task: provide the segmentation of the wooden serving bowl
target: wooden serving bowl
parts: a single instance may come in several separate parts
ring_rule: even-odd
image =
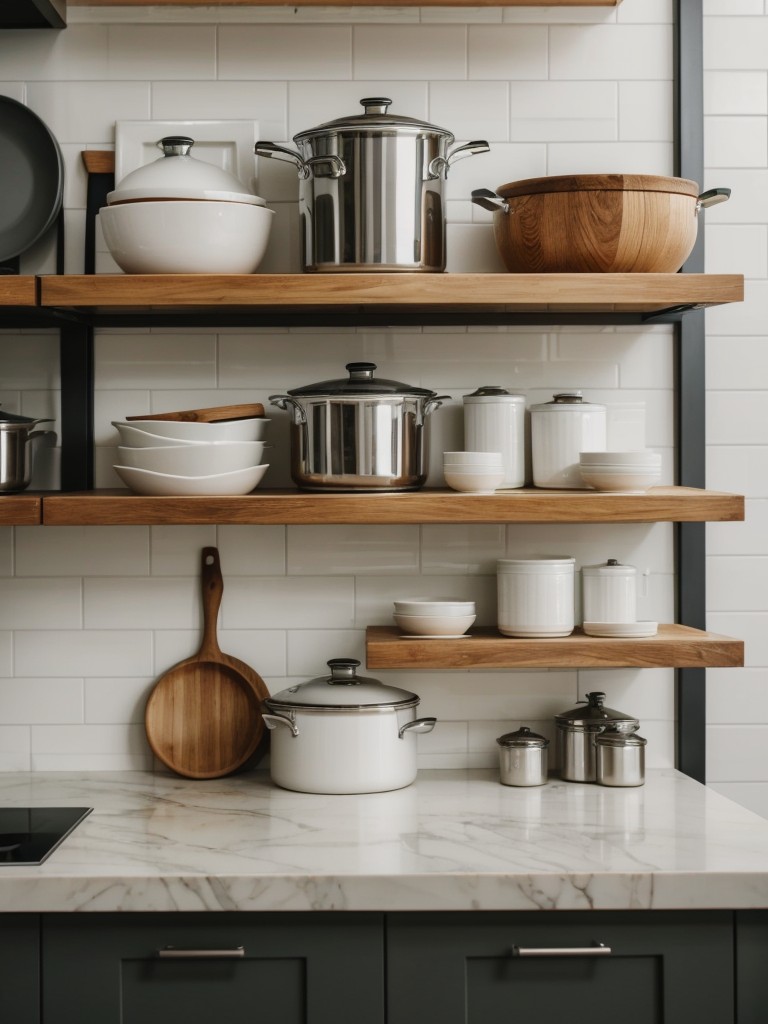
[[[570,272],[677,272],[688,257],[696,242],[699,207],[728,199],[729,189],[717,189],[700,197],[697,183],[686,179],[646,175],[611,174],[554,176],[523,180],[500,186],[494,194],[482,189],[472,193],[474,202],[494,211],[494,234],[499,253],[509,271],[527,273]]]

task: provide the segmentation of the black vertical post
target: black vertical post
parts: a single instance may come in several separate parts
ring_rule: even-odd
[[[68,324],[60,328],[61,416],[61,489],[67,491],[87,490],[93,488],[93,394],[94,390],[93,329],[81,324]]]
[[[702,0],[675,0],[675,110],[676,174],[694,180],[703,188],[703,25]],[[706,430],[705,411],[705,334],[704,311],[687,313],[676,327],[676,419],[677,479],[682,486],[705,487]],[[677,767],[701,783],[706,778],[706,671],[702,669],[680,669],[676,679]],[[680,623],[698,628],[706,628],[706,551],[704,523],[683,523],[676,526],[677,617]],[[696,246],[684,267],[683,272],[700,273],[704,271],[704,239],[700,224]]]

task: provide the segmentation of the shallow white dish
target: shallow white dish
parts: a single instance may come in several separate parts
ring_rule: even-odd
[[[436,636],[455,636],[465,633],[475,621],[476,614],[458,615],[420,615],[395,613],[393,617],[396,624],[404,634],[435,637]]]
[[[264,440],[270,419],[266,418],[250,418],[238,420],[222,421],[209,423],[205,422],[165,420],[151,420],[111,421],[122,437],[125,431],[133,446],[152,447],[157,445],[141,445],[136,438],[137,433],[166,438],[166,444],[170,443],[169,439],[211,443],[216,442],[249,441]]]
[[[501,452],[474,451],[463,451],[459,452],[443,452],[443,467],[451,466],[456,468],[463,467],[464,472],[478,467],[489,468],[496,468],[503,465],[503,456]]]
[[[464,601],[448,599],[432,598],[419,599],[413,598],[393,602],[395,612],[402,614],[437,615],[461,615],[476,614],[476,603],[472,601]]]
[[[121,269],[127,274],[250,274],[256,271],[265,253],[275,213],[267,207],[236,202],[168,199],[143,202],[129,202],[100,208],[99,218],[105,242],[112,257]]]
[[[643,468],[618,467],[614,468],[604,466],[597,468],[580,466],[581,478],[585,484],[599,491],[617,491],[642,492],[661,483],[661,472],[660,468],[647,467]]]
[[[176,135],[187,136],[195,139],[194,156],[224,169],[237,177],[248,187],[256,191],[258,168],[258,161],[254,153],[260,134],[259,122],[247,120],[222,121],[216,120],[145,121],[122,120],[115,123],[115,181],[117,185],[129,173],[157,159],[159,152],[156,144],[163,137]]]
[[[656,467],[661,465],[661,454],[644,449],[635,451],[615,451],[581,452],[579,456],[580,465],[598,467],[609,466],[613,467],[622,466],[630,466],[634,468],[643,467]]]
[[[658,623],[649,621],[637,621],[639,622],[625,623],[584,622],[582,627],[585,634],[589,636],[623,638],[638,638],[654,636],[658,631]]]
[[[491,470],[478,468],[465,472],[458,472],[454,470],[444,469],[445,482],[450,488],[461,492],[474,493],[490,493],[503,483],[505,476],[505,470],[501,467]]]
[[[268,469],[268,463],[258,466],[227,473],[195,477],[180,476],[116,465],[113,467],[127,486],[137,494],[156,496],[230,496],[247,494],[257,486]]]
[[[213,444],[173,445],[168,446],[144,447],[118,446],[117,451],[117,461],[121,466],[183,476],[202,476],[226,473],[258,466],[262,461],[265,445],[263,441],[225,442]]]

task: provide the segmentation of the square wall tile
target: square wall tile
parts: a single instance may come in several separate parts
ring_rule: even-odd
[[[44,529],[37,527],[18,527],[16,535],[16,575],[23,577],[60,576],[81,576],[146,575],[149,571],[148,529],[144,527],[76,526],[49,526]]]
[[[708,309],[706,315],[708,336],[765,336],[765,325],[768,320],[768,281],[746,279],[745,284],[745,300],[740,303],[726,304]]]
[[[768,439],[768,410],[763,391],[741,391],[709,391],[707,403],[707,436],[710,443],[727,445],[740,444],[751,445],[755,440]]]
[[[320,526],[289,526],[287,533],[287,570],[290,575],[377,575],[388,574],[401,575],[419,572],[419,526],[341,526],[325,525]]]
[[[461,25],[355,25],[353,31],[353,79],[382,79],[396,81],[462,79],[466,77],[466,28]],[[298,77],[333,77],[299,75]],[[486,78],[499,76],[485,74]]]

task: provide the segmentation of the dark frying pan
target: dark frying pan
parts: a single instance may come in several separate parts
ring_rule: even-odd
[[[57,140],[41,119],[26,106],[8,97],[0,96],[0,262],[8,261],[26,251],[52,227],[61,207],[63,195],[63,161]]]

